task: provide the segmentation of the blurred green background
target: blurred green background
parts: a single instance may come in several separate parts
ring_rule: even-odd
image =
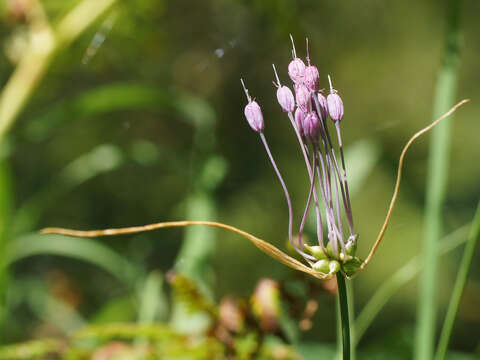
[[[26,256],[44,241],[34,233],[46,225],[86,229],[129,226],[163,221],[187,219],[217,220],[244,229],[284,249],[287,232],[287,210],[283,194],[257,135],[251,131],[243,116],[245,98],[238,80],[243,77],[251,93],[263,107],[266,135],[292,196],[297,226],[308,192],[307,176],[294,133],[276,101],[271,64],[275,63],[282,81],[288,82],[286,67],[290,58],[290,33],[295,37],[298,55],[305,56],[304,37],[309,37],[311,58],[320,70],[322,87],[327,87],[326,76],[330,74],[345,103],[343,133],[354,196],[352,200],[360,253],[364,257],[377,235],[391,197],[400,150],[411,135],[431,121],[434,85],[444,50],[444,38],[448,8],[446,1],[396,1],[214,0],[192,1],[131,0],[117,2],[67,48],[55,53],[49,68],[2,144],[1,182],[1,211],[5,229],[4,248],[15,242],[17,259],[4,273],[6,306],[3,316],[2,342],[9,343],[45,335],[60,335],[90,319],[134,320],[138,304],[122,305],[146,274],[155,269],[164,273],[174,267],[197,274],[216,300],[226,295],[249,296],[260,278],[267,277],[282,281],[303,275],[296,274],[259,252],[252,244],[220,230],[174,229],[95,240],[128,260],[132,267],[95,267],[91,262],[51,254],[55,252],[95,254],[100,261],[115,255],[101,253],[95,248],[77,249],[68,242],[41,256]],[[461,57],[457,99],[472,98],[471,102],[455,114],[449,172],[448,197],[443,211],[445,235],[470,221],[480,194],[479,138],[480,52],[480,1],[463,1]],[[359,310],[386,278],[419,252],[422,228],[429,135],[415,144],[408,155],[399,201],[386,237],[373,262],[354,283],[356,306]],[[411,282],[388,304],[360,344],[360,351],[390,337],[410,343],[414,325],[417,283]],[[5,86],[21,55],[28,35],[28,20],[18,5],[30,1],[2,0],[0,30],[0,85]],[[480,323],[480,262],[474,260],[450,348],[471,353],[477,348]],[[307,339],[335,343],[335,299],[323,292],[313,329],[301,335]],[[461,254],[458,250],[441,259],[440,314],[444,312]],[[71,325],[72,317],[54,317],[42,299],[46,294],[69,304],[83,317]],[[49,22],[53,25],[79,2],[71,0],[43,0]],[[184,238],[195,239],[179,253]]]

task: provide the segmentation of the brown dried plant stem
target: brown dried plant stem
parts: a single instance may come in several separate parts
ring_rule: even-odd
[[[429,131],[434,127],[441,121],[452,114],[454,112],[461,106],[470,101],[469,99],[464,99],[456,104],[449,110],[429,125],[413,135],[404,147],[400,155],[397,173],[397,177],[392,198],[387,212],[385,220],[374,244],[367,257],[360,267],[360,270],[362,270],[366,267],[373,257],[382,240],[384,236],[392,214],[397,198],[400,185],[404,160],[407,151],[413,142],[419,137],[425,133]]]
[[[327,279],[332,277],[318,272],[317,272],[291,257],[269,243],[233,226],[217,222],[209,221],[175,221],[171,222],[163,222],[141,226],[100,230],[83,231],[60,228],[46,228],[40,231],[44,234],[57,234],[74,237],[85,237],[89,238],[105,236],[110,236],[136,233],[150,231],[164,228],[194,226],[207,226],[219,228],[227,230],[237,234],[247,239],[263,252],[285,265],[294,269],[311,275],[320,279]]]

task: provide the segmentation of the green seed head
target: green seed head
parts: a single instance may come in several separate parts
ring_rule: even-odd
[[[308,253],[315,257],[318,260],[327,259],[327,257],[325,253],[323,252],[322,247],[318,245],[314,246],[310,246],[306,244],[304,246]]]
[[[326,274],[327,274],[330,272],[329,261],[325,259],[322,259],[313,264],[312,268],[316,271],[319,272]]]

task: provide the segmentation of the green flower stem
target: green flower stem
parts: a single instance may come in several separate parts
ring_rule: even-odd
[[[453,291],[445,318],[439,342],[435,359],[438,360],[443,360],[445,357],[455,320],[462,294],[467,280],[468,274],[473,258],[480,233],[480,201],[474,218],[469,236],[460,265]]]
[[[338,297],[340,313],[342,328],[342,340],[343,356],[343,360],[351,360],[351,353],[350,330],[350,323],[349,310],[347,289],[346,284],[345,277],[341,273],[337,273],[336,278],[337,278],[338,292]]]
[[[414,360],[429,360],[433,359],[436,322],[436,311],[438,260],[438,240],[441,236],[442,226],[442,210],[446,192],[448,168],[448,162],[451,133],[451,119],[447,119],[433,130],[429,157],[425,214],[425,235],[422,247],[422,253],[425,264],[425,268],[420,280],[420,292],[418,306],[417,325],[414,352]],[[447,41],[444,61],[437,80],[433,112],[434,118],[446,111],[454,101],[456,89],[458,68],[459,30],[459,20],[460,0],[450,0],[451,8],[449,12],[449,23],[446,36]]]
[[[351,325],[350,328],[350,334],[351,360],[356,360],[356,335],[355,324],[354,299],[353,280],[349,280],[351,281],[346,282],[346,288],[348,299],[348,303],[349,321]]]

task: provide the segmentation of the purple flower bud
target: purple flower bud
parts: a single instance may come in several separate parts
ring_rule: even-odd
[[[304,136],[303,124],[306,114],[304,111],[297,107],[294,118],[295,120],[295,124],[301,136]]]
[[[331,92],[327,97],[328,110],[331,118],[334,122],[342,120],[344,114],[344,110],[343,103],[340,97],[335,90],[331,90]]]
[[[259,105],[256,101],[250,101],[245,107],[244,113],[247,120],[250,126],[254,131],[259,132],[263,131],[264,127],[264,122],[262,113],[261,109]]]
[[[302,84],[295,85],[296,99],[297,104],[304,112],[308,112],[310,110],[311,98],[311,92],[306,86]]]
[[[328,114],[328,109],[327,100],[323,94],[322,93],[318,93],[318,97],[320,112],[321,117],[325,120],[327,118]]]
[[[288,66],[288,73],[292,81],[296,84],[300,83],[303,81],[305,73],[305,69],[306,67],[304,63],[301,59],[297,58],[293,59]]]
[[[303,131],[305,136],[311,140],[315,140],[316,139],[318,135],[319,125],[319,119],[316,113],[312,111],[307,114],[304,119],[303,124]]]
[[[292,92],[288,87],[284,86],[280,86],[277,90],[277,97],[278,101],[284,112],[293,112],[295,105],[295,101]]]
[[[317,67],[312,65],[310,65],[306,67],[305,72],[304,82],[308,89],[312,91],[316,91],[318,88],[319,77],[319,73]]]

